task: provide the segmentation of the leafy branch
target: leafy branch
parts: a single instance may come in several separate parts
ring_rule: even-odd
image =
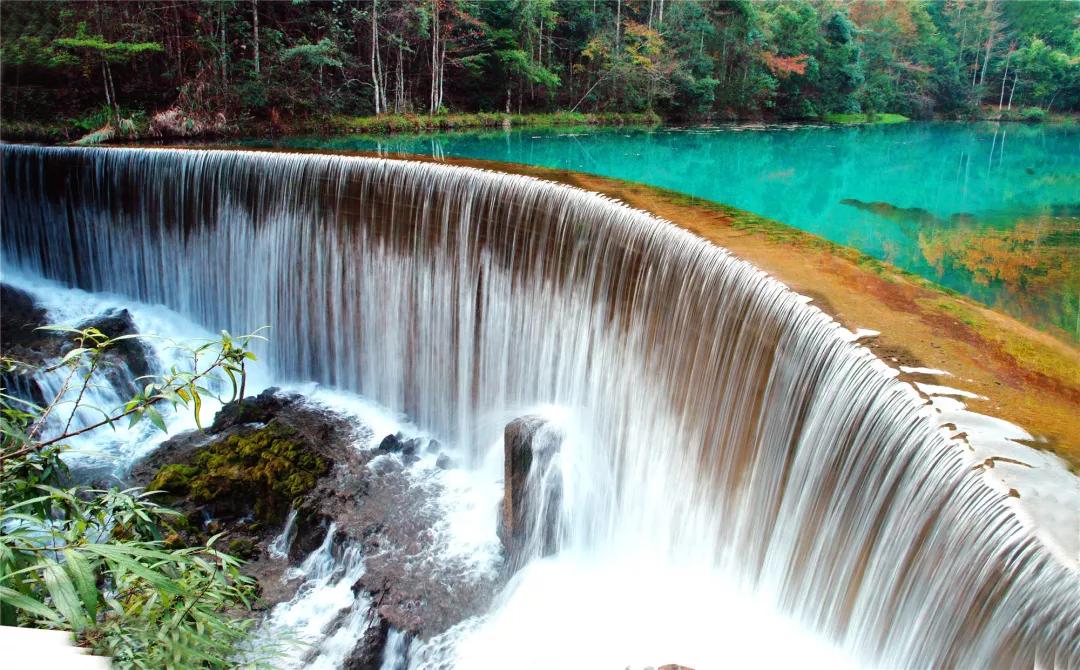
[[[57,435],[47,436],[47,420],[70,393],[75,393],[72,414],[81,406],[109,348],[137,334],[111,338],[96,329],[49,328],[70,335],[75,346],[45,372],[71,368],[60,390],[43,408],[0,392],[0,605],[0,624],[68,629],[95,652],[111,656],[114,668],[224,668],[261,666],[271,650],[249,648],[253,619],[235,616],[250,608],[256,593],[255,581],[240,572],[241,560],[215,549],[219,535],[200,546],[178,547],[172,524],[184,521],[178,513],[155,504],[152,492],[70,486],[61,456],[64,442],[127,418],[133,425],[145,419],[163,431],[166,425],[157,406],[164,403],[194,411],[197,420],[205,396],[228,380],[231,400],[245,392],[246,363],[256,357],[247,349],[258,333],[235,338],[224,331],[218,339],[189,349],[191,369],[172,369],[160,377],[146,378],[142,390],[116,410],[104,411],[105,419],[74,429],[70,416]],[[9,370],[15,363],[3,360]]]

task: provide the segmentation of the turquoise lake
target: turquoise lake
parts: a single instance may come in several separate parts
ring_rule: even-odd
[[[855,248],[1076,342],[1080,335],[1080,126],[915,122],[885,126],[803,126],[625,129],[523,129],[373,137],[287,138],[275,146],[486,159],[585,172],[652,185],[744,209]]]

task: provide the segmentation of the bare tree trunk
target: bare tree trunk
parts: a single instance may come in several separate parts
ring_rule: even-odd
[[[997,34],[997,22],[995,18],[991,16],[994,6],[992,0],[987,0],[985,13],[989,18],[988,33],[983,60],[983,64],[979,79],[980,86],[983,85]]]
[[[107,66],[104,57],[101,62],[101,70],[102,74],[104,91],[106,99],[107,106],[111,111],[114,107],[109,84],[109,78],[107,72]]]
[[[537,61],[543,66],[543,45],[544,25],[544,21],[543,16],[541,16],[539,26],[538,54]]]
[[[1005,68],[1002,79],[1001,90],[999,98],[999,113],[1003,107],[1005,87],[1011,59],[1012,51],[1010,50],[1007,57]]]
[[[258,0],[252,0],[253,31],[254,53],[254,69],[256,74],[260,74],[261,70],[260,61],[260,45],[259,28],[258,5]]]
[[[1007,110],[1011,111],[1012,106],[1013,102],[1013,98],[1018,82],[1018,70],[1014,70],[1014,80],[1011,88],[1010,89],[1010,94],[1007,106]]]
[[[396,72],[395,93],[395,113],[401,113],[404,111],[404,81],[403,58],[403,44],[399,40],[398,47]]]
[[[220,62],[222,83],[222,95],[226,97],[228,90],[227,53],[226,29],[226,25],[224,9],[224,3],[220,4],[219,18],[220,22],[221,46]]]
[[[183,62],[183,47],[180,32],[180,26],[181,24],[178,7],[174,6],[174,17],[177,47],[177,58],[178,86],[182,89],[184,84],[183,77],[184,73]]]
[[[648,22],[647,24],[649,29],[651,29],[653,22],[654,8],[655,0],[649,0],[649,9]]]
[[[381,62],[379,58],[378,31],[378,4],[377,0],[373,0],[372,5],[371,34],[371,46],[370,63],[372,78],[374,101],[374,111],[377,116],[385,111],[385,99],[382,91],[381,72]]]
[[[621,8],[622,0],[616,0],[616,5],[617,11],[615,29],[615,45],[616,51],[620,51],[621,39]]]
[[[958,55],[958,64],[962,69],[964,58],[964,52],[966,44],[967,24],[966,16],[962,22],[962,26],[957,55]],[[957,11],[962,12],[962,8]]]
[[[663,21],[664,12],[665,0],[659,0],[658,25],[662,25]]]
[[[1062,89],[1058,89],[1050,98],[1047,104],[1045,109],[1048,114],[1051,110],[1052,106]]]
[[[432,46],[431,69],[431,89],[429,111],[430,114],[434,114],[437,109],[439,56],[439,13],[438,0],[432,0]]]
[[[436,110],[437,111],[443,106],[444,96],[444,81],[446,54],[446,50],[447,48],[445,40],[440,37],[440,50],[441,50],[439,62],[438,85],[438,96]]]

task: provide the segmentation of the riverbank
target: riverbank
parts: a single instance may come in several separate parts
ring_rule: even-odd
[[[150,115],[139,113],[88,131],[85,120],[72,119],[67,122],[0,121],[0,140],[10,142],[97,144],[168,140],[202,140],[311,134],[326,135],[368,134],[385,135],[400,133],[493,128],[584,126],[656,126],[664,121],[654,112],[630,113],[609,112],[593,113],[562,111],[547,113],[510,114],[496,112],[426,114],[387,114],[376,116],[340,116],[261,120],[228,121],[222,114],[211,117],[190,117],[174,108]]]
[[[273,138],[294,135],[368,135],[373,136],[490,128],[520,128],[657,126],[672,122],[651,111],[636,113],[559,111],[547,113],[508,114],[501,112],[444,113],[435,115],[404,113],[373,116],[283,117],[275,115],[269,120],[257,119],[229,120],[222,114],[204,117],[189,116],[174,107],[157,113],[133,112],[121,118],[119,122],[95,126],[87,118],[52,121],[0,120],[0,141],[57,144],[73,143],[86,145],[171,140],[206,140],[263,137]],[[969,120],[1028,123],[1076,123],[1077,116],[1070,114],[1048,114],[1036,107],[1002,111],[992,108],[982,108]],[[890,125],[913,121],[909,117],[894,113],[852,113],[789,121],[793,123],[848,125]],[[725,123],[762,123],[762,118],[726,119]],[[715,123],[702,119],[701,124]]]

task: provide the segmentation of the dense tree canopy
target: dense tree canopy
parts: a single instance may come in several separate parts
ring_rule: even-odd
[[[176,109],[193,118],[270,119],[330,114],[355,115],[401,112],[436,115],[445,110],[522,112],[567,109],[592,112],[653,110],[670,119],[815,118],[831,113],[894,112],[916,117],[965,115],[981,105],[1065,111],[1080,109],[1080,4],[1072,0],[943,0],[786,0],[765,3],[746,0],[157,0],[96,2],[3,2],[2,11],[3,114],[6,119],[68,118],[93,111],[103,116]]]

